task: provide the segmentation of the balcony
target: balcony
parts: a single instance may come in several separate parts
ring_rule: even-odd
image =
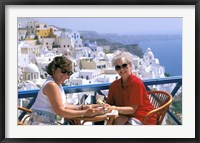
[[[151,79],[143,80],[144,83],[147,90],[147,91],[154,90],[161,85],[163,86],[167,86],[168,88],[168,90],[171,89],[171,91],[166,91],[170,93],[172,93],[171,94],[173,98],[172,104],[171,104],[169,109],[166,115],[167,124],[177,125],[181,125],[182,123],[182,100],[179,100],[178,106],[177,103],[175,99],[177,95],[182,96],[182,90],[181,92],[182,82],[182,76],[174,76],[172,77],[161,78],[155,79]],[[88,85],[68,86],[64,86],[64,90],[66,94],[75,93],[81,93],[88,92],[92,92],[93,96],[91,96],[91,100],[93,104],[94,103],[96,102],[96,95],[98,94],[103,95],[105,96],[102,91],[104,90],[108,90],[111,83],[105,83],[103,84],[92,84]],[[30,102],[27,104],[26,108],[30,109],[33,104],[35,101],[38,91],[39,90],[27,90],[25,91],[18,91],[18,99],[26,98],[30,99]],[[26,112],[22,112],[19,116],[18,118],[21,120],[26,114]]]

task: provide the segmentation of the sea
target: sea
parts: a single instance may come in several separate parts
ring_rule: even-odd
[[[139,42],[139,46],[142,50],[144,54],[146,52],[147,48],[151,48],[151,50],[154,54],[154,57],[159,59],[160,65],[165,67],[165,72],[171,75],[172,76],[177,76],[182,75],[182,39],[170,39],[166,40],[155,40],[143,41]]]

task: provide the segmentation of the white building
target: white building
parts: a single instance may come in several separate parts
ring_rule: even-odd
[[[33,38],[35,37],[35,33],[36,27],[35,28],[36,24],[36,20],[33,18],[18,18],[18,40],[20,41],[25,39],[26,38]]]
[[[89,69],[91,70],[87,69],[89,70],[80,70],[79,73],[79,78],[85,79],[88,80],[92,80],[98,76],[101,75],[101,70],[96,69],[96,70]]]
[[[56,48],[63,53],[63,52],[69,54],[67,55],[72,55],[72,53],[71,53],[74,47],[74,44],[70,36],[69,32],[68,32],[57,31],[53,33],[55,34],[57,38],[55,39],[55,43],[53,45],[54,48]]]
[[[61,54],[57,54],[56,52],[52,51],[47,51],[49,52],[45,52],[47,53],[40,56],[42,57],[36,57],[35,60],[36,58],[36,63],[42,77],[45,78],[47,77],[46,68],[46,67],[55,57],[63,55]]]
[[[35,81],[40,78],[40,73],[38,67],[34,64],[30,63],[29,65],[25,66],[23,72],[22,71],[23,77],[23,79],[24,81],[28,80]]]
[[[18,36],[18,41],[24,40],[26,37],[27,29],[23,28],[19,28],[18,30],[18,34],[17,38]]]
[[[141,59],[137,57],[134,58],[133,63],[134,70],[138,70],[138,75],[143,79],[154,78],[158,78],[165,77],[164,72],[165,74],[165,68],[162,66],[160,64],[158,59],[154,57],[154,55],[150,48],[148,48],[146,52],[144,54],[143,58]]]
[[[30,63],[35,63],[35,59],[36,55],[40,54],[39,53],[39,46],[34,45],[29,43],[26,42],[28,41],[22,41],[18,46],[18,65],[22,67],[24,67]]]
[[[70,86],[79,85],[85,85],[90,84],[90,81],[85,79],[79,78],[71,78],[65,83]]]
[[[97,83],[106,82],[111,82],[116,79],[119,78],[111,62],[112,62],[113,54],[106,54],[103,52],[103,48],[97,45],[96,42],[92,43],[86,41],[83,47],[81,36],[79,32],[75,31],[62,31],[58,28],[54,26],[50,26],[44,23],[37,23],[33,20],[28,20],[30,21],[24,24],[18,25],[19,29],[18,31],[21,38],[17,40],[21,40],[25,38],[25,32],[33,28],[33,33],[29,31],[29,36],[34,33],[34,31],[39,32],[44,35],[46,30],[47,34],[49,29],[53,31],[55,38],[50,38],[38,37],[41,41],[43,45],[36,45],[36,40],[32,40],[20,42],[18,46],[18,62],[19,70],[18,74],[21,75],[21,70],[30,64],[35,63],[40,73],[39,77],[41,76],[46,79],[47,74],[45,71],[47,65],[52,61],[55,56],[59,56],[63,54],[67,56],[72,60],[73,64],[73,71],[79,73],[76,77],[72,75],[68,84],[74,85],[78,85],[88,83],[92,83],[99,82]],[[154,55],[149,47],[142,58],[134,56],[133,61],[133,73],[143,79],[164,77],[165,70],[163,66],[161,66],[158,59]],[[23,79],[27,79],[27,80],[36,76],[38,77],[38,75],[34,73],[28,73],[27,71],[26,75],[27,76],[23,75]],[[22,76],[19,76],[19,82],[22,77]],[[25,27],[26,29],[21,30]]]
[[[55,42],[55,38],[42,38],[41,40],[43,44],[43,46],[46,46],[48,50],[52,50],[53,48],[53,43]]]
[[[81,47],[83,47],[82,42],[82,38],[81,40],[80,33],[77,31],[71,31],[69,34],[73,43],[74,43],[74,47],[76,48]]]

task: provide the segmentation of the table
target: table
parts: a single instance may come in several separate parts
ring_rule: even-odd
[[[84,125],[84,123],[89,122],[93,122],[106,121],[106,125],[112,125],[112,123],[116,115],[109,115],[103,114],[105,115],[99,115],[92,117],[79,117],[75,118],[68,120],[70,119],[66,119],[73,125]]]

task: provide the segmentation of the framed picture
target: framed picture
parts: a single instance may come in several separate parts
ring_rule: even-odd
[[[0,22],[1,26],[0,30],[1,56],[1,72],[0,77],[1,85],[0,89],[1,93],[0,117],[1,138],[1,142],[49,142],[106,142],[128,142],[138,143],[141,142],[177,142],[193,143],[200,142],[199,123],[199,111],[200,107],[198,93],[199,95],[198,85],[199,79],[198,72],[199,53],[200,17],[200,4],[199,0],[126,0],[122,1],[102,0],[61,0],[57,1],[49,0],[36,0],[32,1],[28,0],[8,0],[4,1],[1,1],[1,13]],[[183,99],[182,103],[183,117],[182,125],[157,126],[17,126],[17,105],[16,100],[18,99],[17,78],[17,70],[18,59],[17,55],[18,51],[18,33],[17,29],[18,25],[18,18],[25,18],[42,17],[62,17],[75,18],[79,17],[100,18],[119,18],[142,18],[163,18],[176,18],[178,17],[182,19],[182,61]]]

